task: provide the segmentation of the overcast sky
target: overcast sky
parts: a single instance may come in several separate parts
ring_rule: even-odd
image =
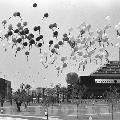
[[[75,28],[83,22],[85,21],[87,23],[92,25],[92,29],[95,30],[98,28],[103,28],[104,26],[107,22],[105,19],[106,16],[110,16],[111,19],[110,22],[113,28],[120,20],[120,4],[119,0],[0,0],[0,21],[7,19],[16,11],[20,11],[22,18],[26,21],[28,21],[28,26],[32,26],[40,24],[42,27],[43,33],[47,33],[45,37],[47,41],[51,39],[47,28],[50,23],[54,23],[55,22],[57,23],[59,27],[59,31],[61,35],[68,30],[69,26]],[[63,72],[59,77],[57,77],[57,73],[53,66],[49,67],[49,69],[44,69],[42,65],[40,64],[39,51],[35,49],[32,52],[29,59],[30,59],[28,63],[26,62],[26,58],[23,53],[19,53],[15,59],[14,54],[14,52],[10,49],[6,52],[5,53],[1,43],[0,54],[1,57],[0,62],[0,70],[1,72],[0,77],[4,77],[12,82],[12,87],[13,89],[17,89],[17,88],[22,82],[25,83],[31,84],[33,88],[40,87],[44,87],[48,86],[52,83],[56,84],[57,83],[61,83],[62,85],[66,85],[65,78],[66,73],[70,72],[71,71],[75,71],[74,68],[67,68]],[[118,60],[118,48],[109,48],[110,55],[110,59],[113,60]],[[77,74],[81,75],[88,75],[95,70],[98,66],[93,67],[93,65],[92,64],[87,66],[87,68],[83,73],[82,71]],[[117,43],[116,37],[113,32],[112,29],[110,33],[112,43]],[[42,21],[43,14],[45,13],[48,12],[49,16],[46,20]],[[35,1],[38,5],[38,7],[34,8],[32,6]],[[1,24],[0,26],[0,30],[4,29],[3,28]]]

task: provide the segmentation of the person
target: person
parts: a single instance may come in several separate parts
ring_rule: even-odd
[[[20,108],[21,104],[20,100],[18,100],[16,101],[17,107],[17,111],[20,112],[21,112]]]
[[[2,98],[1,101],[1,107],[3,107],[4,102],[4,98]]]

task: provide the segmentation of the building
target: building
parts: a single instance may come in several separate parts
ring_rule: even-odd
[[[11,81],[6,80],[2,78],[0,78],[0,98],[8,98],[12,91],[10,90],[12,90],[11,87]]]
[[[82,84],[86,85],[87,89],[87,90],[84,96],[86,98],[94,97],[97,98],[101,98],[103,97],[103,93],[108,89],[113,86],[115,86],[118,90],[119,93],[120,91],[120,61],[111,61],[108,63],[102,67],[101,67],[97,70],[91,74],[89,75],[91,76],[80,76],[81,82]]]

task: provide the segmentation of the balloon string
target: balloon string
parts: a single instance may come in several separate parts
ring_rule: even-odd
[[[47,55],[46,57],[45,64],[47,61]]]
[[[28,55],[27,57],[27,63],[28,61]]]

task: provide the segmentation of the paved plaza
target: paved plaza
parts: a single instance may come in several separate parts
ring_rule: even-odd
[[[92,119],[93,120],[112,120],[112,115],[111,106],[107,104],[102,104],[103,103],[99,104],[94,104],[96,105],[90,104],[80,104],[78,108],[76,104],[63,104],[59,105],[49,106],[48,110],[48,119],[51,120],[90,120],[91,117]],[[0,120],[43,120],[47,119],[47,117],[45,115],[46,108],[43,108],[45,107],[38,105],[34,105],[36,106],[28,106],[28,107],[26,110],[23,105],[21,108],[21,112],[17,112],[16,107],[14,106],[6,106],[0,109],[3,109],[4,112],[0,114]],[[115,105],[114,104],[113,115],[114,120],[119,120],[120,116],[120,109],[119,104]]]

